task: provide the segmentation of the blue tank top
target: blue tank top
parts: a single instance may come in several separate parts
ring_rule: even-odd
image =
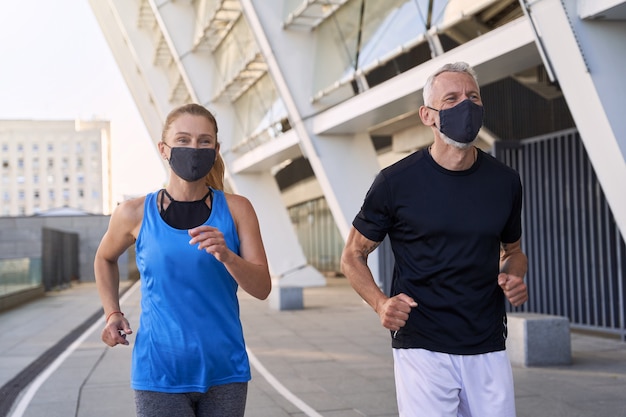
[[[212,386],[228,383],[249,381],[251,376],[239,314],[237,294],[238,285],[223,265],[210,254],[189,244],[190,237],[186,230],[178,230],[168,225],[159,214],[156,198],[157,192],[146,195],[142,225],[136,243],[136,261],[141,278],[141,314],[132,354],[131,386],[135,389],[170,393],[205,392]],[[204,224],[218,228],[223,234],[229,248],[239,255],[239,238],[223,192],[213,189],[214,197],[211,215]]]

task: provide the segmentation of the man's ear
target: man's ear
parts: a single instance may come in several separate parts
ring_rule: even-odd
[[[436,123],[435,122],[435,118],[432,111],[425,106],[423,104],[419,109],[419,115],[421,120],[423,124],[427,126],[434,127]]]

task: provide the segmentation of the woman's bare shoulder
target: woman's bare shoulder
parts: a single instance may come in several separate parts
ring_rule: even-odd
[[[140,224],[143,218],[144,207],[146,196],[126,200],[118,204],[113,213],[112,218],[112,222],[113,220],[134,228]]]
[[[253,208],[249,200],[245,197],[241,195],[224,192],[225,199],[228,205],[231,210],[248,210]]]
[[[256,214],[252,205],[250,201],[245,197],[241,195],[228,193],[224,192],[227,204],[232,216],[236,223],[239,223],[240,221],[244,221],[250,218],[256,218]]]

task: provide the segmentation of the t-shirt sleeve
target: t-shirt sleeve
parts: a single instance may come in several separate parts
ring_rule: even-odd
[[[383,241],[392,223],[392,219],[390,207],[391,202],[389,189],[383,173],[379,173],[367,193],[362,206],[352,223],[355,228],[365,237],[375,242],[379,242]]]
[[[513,197],[512,208],[505,228],[501,236],[501,242],[506,243],[513,243],[520,239],[522,234],[521,219],[521,215],[523,196],[523,190],[519,176],[516,176],[516,180],[512,184],[512,193]]]

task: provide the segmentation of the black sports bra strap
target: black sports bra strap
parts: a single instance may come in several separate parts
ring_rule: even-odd
[[[178,202],[166,191],[165,187],[163,190],[162,188],[163,194],[161,194],[161,210],[163,210],[163,195],[166,195],[169,199],[169,200],[173,202]],[[205,201],[209,196],[211,193],[211,189],[209,188],[207,192],[202,198],[198,200],[192,201],[193,202]]]
[[[212,189],[211,191],[210,187],[207,192],[203,198],[200,200],[204,200],[203,201],[207,199],[211,194]]]

